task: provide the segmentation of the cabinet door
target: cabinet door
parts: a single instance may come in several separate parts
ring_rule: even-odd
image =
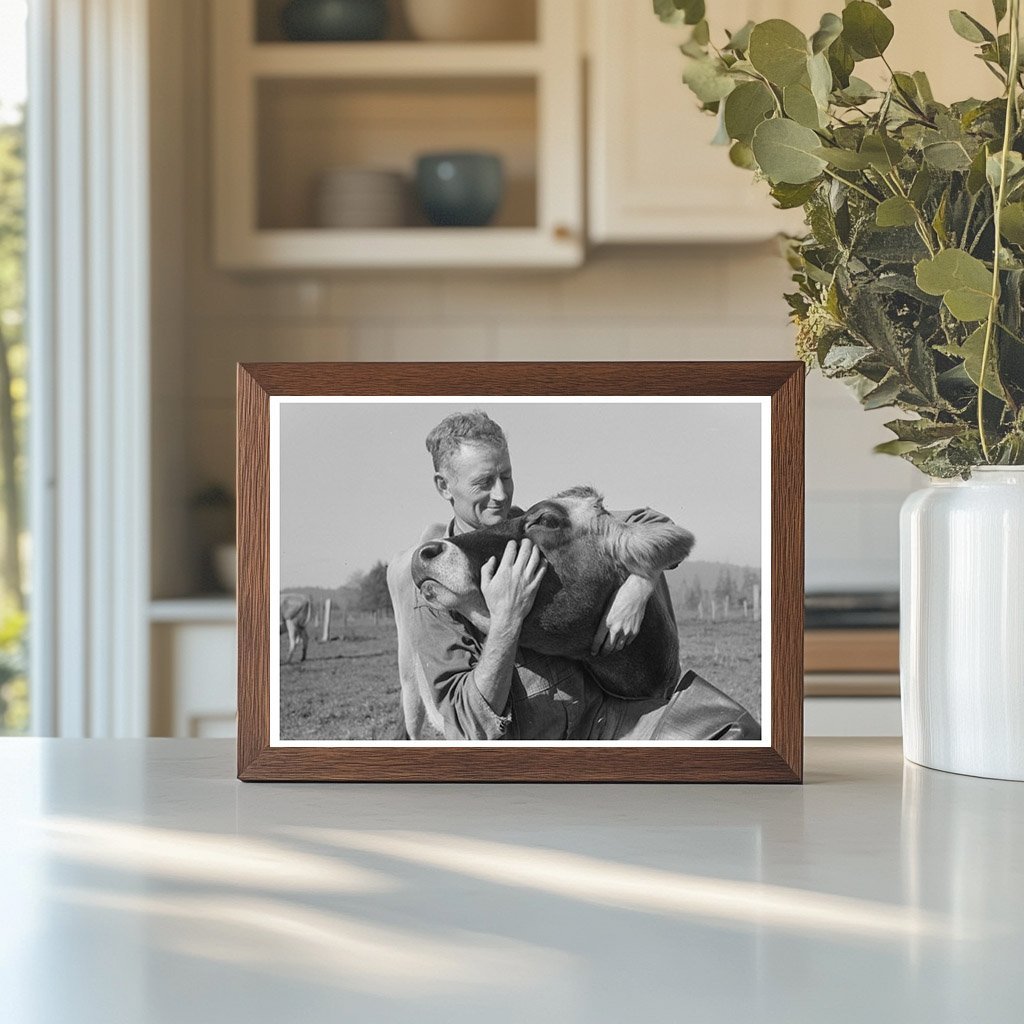
[[[699,111],[696,101],[680,79],[685,62],[677,47],[688,37],[689,27],[662,25],[646,0],[590,0],[589,106],[589,231],[592,242],[700,242],[763,239],[782,231],[799,231],[803,221],[798,211],[776,211],[764,183],[754,183],[751,173],[731,165],[726,147],[710,145],[716,130],[715,119]],[[749,18],[790,17],[805,30],[817,23],[817,15],[800,17],[797,8],[824,10],[828,0],[734,0],[718,3],[707,4],[714,39],[722,38],[724,28],[739,29]]]

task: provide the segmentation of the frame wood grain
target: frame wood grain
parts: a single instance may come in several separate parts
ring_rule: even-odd
[[[794,362],[501,363],[295,363],[239,364],[237,372],[238,493],[238,778],[245,781],[634,782],[801,782],[803,766],[804,366]],[[400,395],[450,395],[456,390],[467,395],[768,396],[771,400],[771,682],[772,742],[770,747],[609,747],[505,746],[499,742],[467,747],[409,746],[270,747],[270,563],[269,400],[271,396]]]

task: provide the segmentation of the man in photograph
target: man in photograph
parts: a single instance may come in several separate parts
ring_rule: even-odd
[[[392,560],[387,573],[398,628],[399,664],[406,729],[410,738],[423,738],[427,720],[448,739],[699,739],[713,736],[693,734],[724,717],[728,720],[714,738],[750,738],[760,735],[756,722],[739,707],[690,672],[681,680],[668,680],[664,694],[651,699],[626,701],[605,694],[584,662],[537,653],[519,647],[519,634],[547,568],[539,551],[529,540],[509,543],[501,559],[491,559],[481,570],[480,588],[491,621],[485,635],[460,615],[428,605],[415,590],[410,569],[413,553],[425,542],[492,526],[522,512],[512,504],[514,485],[507,443],[502,429],[482,411],[447,416],[426,438],[433,462],[435,488],[453,510],[451,521],[428,526],[417,545]],[[593,655],[620,650],[638,635],[650,599],[671,602],[660,572],[655,580],[630,574],[610,601],[592,645]],[[695,694],[681,698],[694,681],[711,693],[716,715],[692,715]],[[626,522],[669,521],[644,508],[624,516]]]

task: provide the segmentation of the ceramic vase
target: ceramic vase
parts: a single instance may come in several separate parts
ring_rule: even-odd
[[[932,768],[963,774],[1024,781],[1024,467],[976,467],[970,480],[937,480],[908,497],[901,512],[901,596],[900,663],[904,753],[910,761]]]

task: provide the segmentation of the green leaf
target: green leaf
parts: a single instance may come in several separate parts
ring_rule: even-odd
[[[975,386],[980,386],[982,363],[984,351],[985,325],[981,325],[967,338],[961,346],[938,346],[937,350],[953,358],[963,359],[963,368]],[[997,375],[995,341],[990,343],[989,357],[985,372],[985,391],[1000,399],[1005,400],[1006,395]]]
[[[982,261],[959,249],[946,249],[930,259],[923,260],[916,265],[915,272],[918,286],[927,294],[943,296],[944,302],[954,317],[964,322],[971,322],[986,318],[989,310],[992,274]]]
[[[850,76],[848,85],[840,91],[843,99],[852,104],[857,105],[878,97],[881,94],[868,83],[855,76]]]
[[[916,223],[917,217],[915,209],[912,203],[902,197],[897,196],[887,199],[879,204],[875,212],[875,221],[877,226],[881,228],[905,226],[910,226]]]
[[[934,103],[934,96],[926,72],[918,71],[913,73],[912,77],[917,87],[918,94],[925,103]]]
[[[829,48],[827,52],[830,67],[837,87],[844,90],[850,83],[852,72],[855,66],[855,56],[841,35]]]
[[[735,82],[716,60],[706,59],[690,59],[684,71],[683,81],[704,104],[720,101],[730,94],[736,86]]]
[[[843,38],[857,56],[863,59],[879,57],[883,54],[893,38],[894,30],[893,24],[879,8],[863,0],[853,0],[843,10]]]
[[[946,220],[949,207],[950,192],[947,188],[943,193],[931,223],[941,246],[946,247],[949,243],[949,239],[946,227]]]
[[[826,13],[821,16],[819,29],[811,38],[812,53],[816,55],[828,49],[835,40],[839,38],[843,30],[843,23],[841,18],[834,14]]]
[[[885,454],[901,456],[920,447],[919,443],[914,441],[898,440],[891,440],[874,446],[873,452],[879,454]]]
[[[761,82],[746,82],[738,85],[725,101],[725,125],[730,137],[749,145],[756,127],[775,110],[775,101],[770,89]]]
[[[770,19],[755,26],[751,33],[748,58],[755,68],[770,82],[781,87],[796,83],[804,74],[809,53],[807,39],[795,26],[781,19]]]
[[[927,164],[923,164],[915,176],[908,194],[909,199],[917,206],[921,206],[927,197],[934,181],[934,176]]]
[[[894,405],[899,397],[902,389],[902,384],[900,378],[894,374],[863,396],[861,400],[863,406],[867,411]]]
[[[833,166],[845,171],[854,171],[866,169],[871,166],[870,160],[865,156],[855,151],[840,148],[828,147],[819,147],[813,152]]]
[[[1007,188],[1012,191],[1016,181],[1024,174],[1024,157],[1012,150],[1007,153],[1006,168],[1006,174]],[[986,177],[994,192],[998,189],[1003,165],[1003,155],[1001,151],[990,155],[986,162]]]
[[[959,171],[968,170],[971,165],[971,158],[961,144],[957,142],[943,140],[925,144],[922,149],[922,153],[925,160],[934,167],[940,170],[953,171]]]
[[[783,90],[783,105],[786,115],[797,123],[811,129],[817,129],[824,126],[822,114],[808,82],[798,82],[787,86]]]
[[[705,17],[705,0],[653,0],[653,10],[662,22],[669,24],[680,24],[695,25]]]
[[[756,23],[753,21],[748,21],[743,27],[731,35],[729,41],[724,48],[738,53],[745,53],[749,47],[751,33]]]
[[[822,125],[827,124],[827,117],[831,92],[833,87],[833,77],[826,55],[820,54],[810,58],[807,63],[807,70],[810,88],[819,109],[822,113]]]
[[[779,209],[791,209],[803,206],[816,192],[818,185],[817,180],[797,185],[783,182],[774,185],[771,189],[771,194]]]
[[[987,41],[994,42],[995,36],[979,22],[965,12],[957,10],[949,10],[949,19],[952,26],[958,35],[973,43],[980,44]]]
[[[735,141],[730,149],[729,156],[731,163],[746,170],[757,170],[757,163],[752,150],[749,145],[741,141]]]
[[[951,438],[962,432],[963,428],[960,424],[952,423],[941,423],[922,418],[917,420],[896,420],[886,423],[885,427],[895,434],[899,440],[908,441],[913,441],[919,444],[927,444]]]
[[[804,184],[818,178],[827,164],[814,151],[820,146],[820,140],[814,131],[783,118],[777,118],[759,123],[753,135],[752,148],[760,169],[772,183]]]
[[[884,173],[890,173],[894,171],[904,156],[903,150],[899,143],[889,137],[877,134],[870,134],[865,136],[861,144],[860,153],[869,160],[870,166]]]
[[[970,195],[975,196],[986,185],[986,167],[988,155],[987,147],[982,147],[972,159],[966,181],[966,186]]]
[[[1007,205],[1003,210],[1001,217],[1001,235],[1005,240],[1018,245],[1024,246],[1024,203],[1015,203]]]

